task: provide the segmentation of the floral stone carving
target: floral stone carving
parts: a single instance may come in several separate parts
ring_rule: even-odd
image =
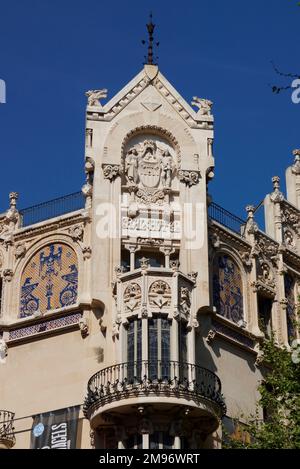
[[[130,283],[125,289],[123,298],[126,309],[132,311],[137,308],[140,307],[141,303],[141,286],[136,283]]]
[[[149,301],[151,306],[155,306],[160,308],[160,309],[164,307],[169,307],[171,304],[171,289],[168,283],[165,282],[161,280],[156,280],[158,281],[153,282],[149,290]]]

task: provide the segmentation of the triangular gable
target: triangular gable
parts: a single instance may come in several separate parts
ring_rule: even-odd
[[[129,83],[105,104],[102,106],[87,106],[87,112],[98,113],[101,120],[110,121],[118,114],[145,89],[151,84],[154,86],[159,93],[183,119],[190,127],[201,127],[207,128],[208,125],[213,123],[213,115],[204,115],[199,112],[195,112],[192,108],[155,66],[146,65]],[[159,104],[148,102],[141,103],[148,111],[154,111],[160,107]]]

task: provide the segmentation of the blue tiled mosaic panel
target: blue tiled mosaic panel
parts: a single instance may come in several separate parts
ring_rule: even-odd
[[[39,250],[30,260],[27,264],[23,272],[21,280],[20,317],[25,317],[33,315],[37,311],[44,312],[75,304],[77,300],[78,284],[78,268],[77,257],[75,251],[67,245],[60,243],[52,243]]]
[[[9,340],[14,340],[32,336],[38,334],[61,328],[78,323],[81,317],[81,313],[76,313],[67,316],[56,319],[46,321],[30,326],[23,327],[10,331],[9,336]]]

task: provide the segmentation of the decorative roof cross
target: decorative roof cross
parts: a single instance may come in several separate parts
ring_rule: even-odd
[[[154,30],[156,25],[152,23],[152,13],[150,13],[150,19],[146,26],[147,28],[149,38],[148,39],[148,51],[147,58],[145,55],[146,64],[149,65],[156,65],[154,62],[153,52],[154,38],[154,34],[153,36]],[[146,44],[146,40],[142,40],[142,44]],[[158,47],[159,46],[159,42],[158,42],[154,44]]]

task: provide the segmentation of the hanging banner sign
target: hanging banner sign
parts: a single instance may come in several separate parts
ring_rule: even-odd
[[[31,435],[31,449],[76,449],[77,430],[80,405],[66,408],[40,414],[34,416]]]

